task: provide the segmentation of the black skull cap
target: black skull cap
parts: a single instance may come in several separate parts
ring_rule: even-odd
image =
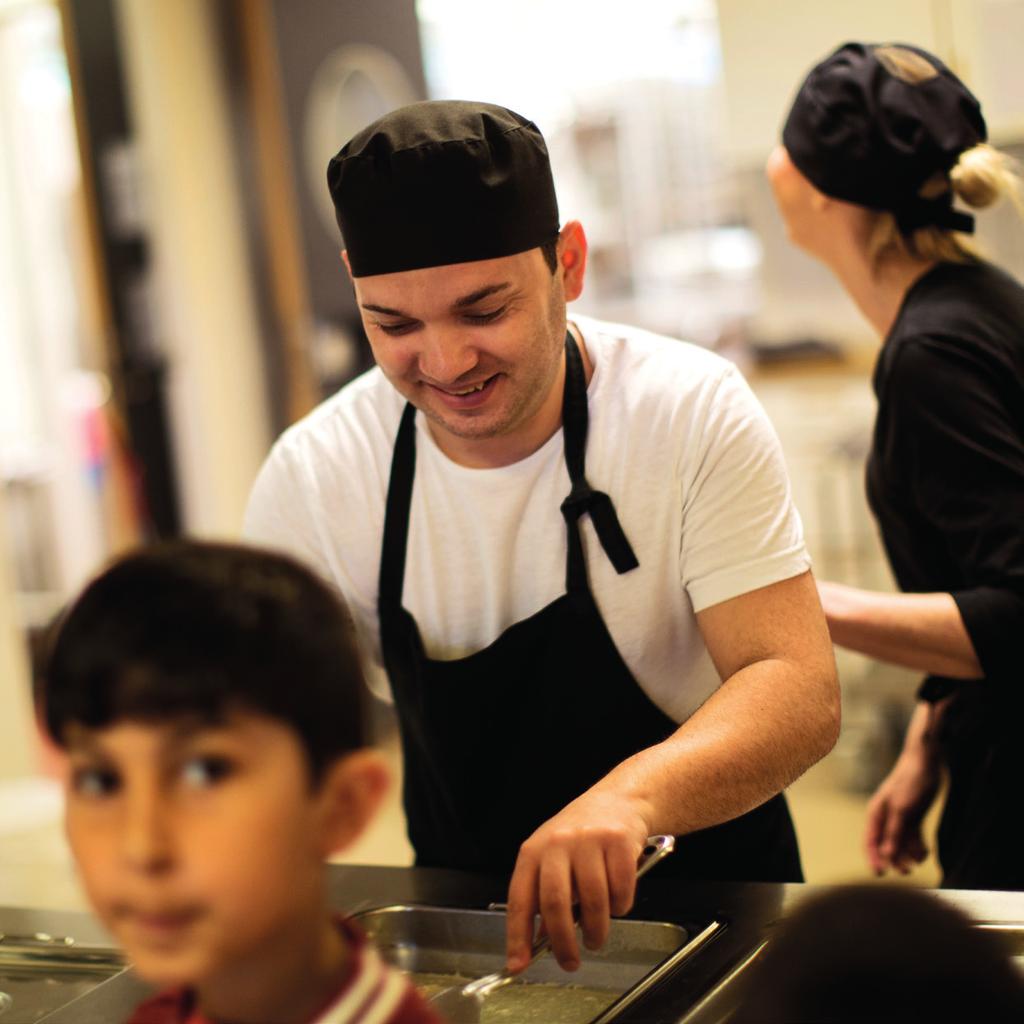
[[[949,172],[962,152],[986,140],[987,131],[978,100],[939,58],[909,43],[875,44],[853,42],[844,44],[810,71],[798,92],[783,128],[782,141],[794,165],[824,194],[872,209],[892,212],[904,234],[928,224],[960,231],[973,231],[973,217],[953,209],[951,189],[934,200],[921,199],[919,188],[938,172]],[[929,63],[936,73],[914,83],[892,74],[885,52],[891,48],[908,50]]]
[[[559,228],[557,203],[545,140],[533,122],[504,107],[480,102],[442,100],[416,103],[391,111],[356,134],[328,163],[327,182],[354,278],[501,257],[530,250],[556,238]]]

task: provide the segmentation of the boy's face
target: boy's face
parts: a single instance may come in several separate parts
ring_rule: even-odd
[[[83,883],[94,907],[143,977],[162,986],[192,984],[254,968],[278,945],[324,917],[323,860],[345,837],[339,837],[336,803],[327,784],[312,788],[299,739],[284,725],[257,713],[237,712],[215,725],[176,720],[163,724],[122,721],[98,730],[72,725],[66,734],[70,764],[65,825]]]

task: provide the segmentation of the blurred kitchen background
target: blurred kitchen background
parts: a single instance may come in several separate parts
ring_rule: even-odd
[[[863,497],[862,474],[874,406],[869,377],[878,344],[828,273],[788,245],[761,171],[793,92],[809,66],[847,39],[912,42],[940,54],[983,101],[993,143],[1024,156],[1023,0],[522,0],[0,0],[0,903],[81,906],[59,829],[58,760],[37,735],[31,710],[32,668],[42,632],[70,595],[112,554],[151,538],[177,534],[236,537],[250,484],[274,436],[369,363],[324,182],[326,161],[355,130],[393,106],[421,98],[472,98],[500,102],[532,117],[549,141],[563,218],[582,219],[591,245],[588,286],[576,309],[697,341],[740,363],[780,432],[818,576],[881,589],[892,585]],[[810,882],[864,878],[860,836],[866,799],[894,758],[916,684],[914,676],[840,652],[845,722],[837,749],[790,791]],[[979,239],[988,254],[1024,278],[1024,226],[1009,209],[979,217]],[[350,859],[405,864],[409,856],[396,796],[390,813]],[[929,862],[910,881],[932,885],[938,874]],[[380,710],[381,737],[389,743],[389,712]]]

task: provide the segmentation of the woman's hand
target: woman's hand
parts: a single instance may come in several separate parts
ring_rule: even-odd
[[[869,803],[864,841],[866,856],[873,871],[882,876],[890,867],[901,874],[909,874],[912,863],[921,863],[929,852],[921,831],[922,822],[938,791],[942,776],[941,763],[933,750],[923,740],[911,741],[908,736],[908,742],[892,770],[879,786]]]

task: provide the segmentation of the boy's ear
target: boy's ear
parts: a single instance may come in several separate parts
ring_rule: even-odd
[[[352,844],[363,832],[375,816],[390,786],[390,771],[383,755],[375,750],[367,748],[354,751],[341,757],[328,766],[320,785],[323,814],[321,834],[322,840],[322,853],[324,857],[340,852]]]

